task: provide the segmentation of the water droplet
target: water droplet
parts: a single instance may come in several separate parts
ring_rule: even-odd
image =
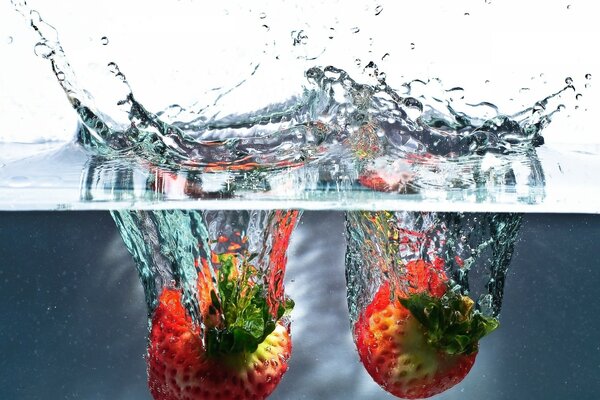
[[[578,94],[576,94],[575,98],[577,99],[575,100],[580,100],[582,96],[581,92],[580,94],[579,92]]]
[[[352,33],[358,33],[360,32],[360,28],[358,27],[354,27],[351,29]]]
[[[413,42],[410,43],[411,49],[412,50],[416,49],[415,48],[415,43]]]
[[[267,13],[262,12],[259,14],[259,18],[261,19],[265,19],[267,15],[265,14]]]
[[[383,6],[379,5],[375,8],[375,15],[378,16],[383,10]]]
[[[381,59],[384,60],[391,55],[389,53],[385,53],[382,57]]]
[[[40,42],[38,42],[34,47],[34,52],[37,56],[42,57],[46,59],[49,58],[54,54],[54,50],[44,41]]]
[[[591,73],[587,73],[585,76],[585,79],[590,80],[592,77]]]
[[[307,43],[308,36],[305,34],[303,30],[298,30],[300,31],[293,31],[291,32],[291,36],[293,40],[293,46],[303,45]]]
[[[115,62],[111,62],[107,64],[108,67],[110,72],[114,74],[118,74],[119,73],[119,69],[116,63]]]
[[[572,85],[573,83],[573,79],[571,77],[567,77],[565,80],[565,83],[568,85]]]
[[[13,42],[13,38],[12,36],[8,36],[7,39],[7,44],[12,44]]]
[[[105,46],[108,45],[109,41],[108,37],[107,36],[103,36],[100,40],[101,40],[101,44]]]

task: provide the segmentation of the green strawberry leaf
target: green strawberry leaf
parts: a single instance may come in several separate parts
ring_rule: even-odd
[[[422,324],[425,329],[427,340],[431,345],[450,354],[470,354],[477,351],[479,340],[497,328],[499,324],[497,319],[483,315],[473,307],[473,301],[466,296],[450,291],[440,298],[431,296],[425,292],[411,295],[406,298],[399,298],[400,303]]]
[[[205,333],[205,340],[206,350],[209,355],[254,352],[267,336],[275,330],[277,321],[281,318],[289,314],[294,304],[291,300],[287,299],[278,305],[276,316],[272,316],[268,300],[268,290],[262,280],[257,278],[259,273],[247,262],[253,258],[251,255],[240,263],[240,272],[236,266],[232,255],[221,255],[219,259],[220,265],[217,281],[217,292],[211,290],[211,306],[209,312],[213,309],[221,312],[223,325],[209,328]]]

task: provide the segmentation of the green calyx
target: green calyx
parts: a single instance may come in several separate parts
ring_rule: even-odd
[[[426,331],[427,340],[429,344],[452,355],[465,354],[471,354],[477,351],[479,340],[499,326],[499,321],[495,318],[485,316],[473,308],[474,302],[468,297],[453,292],[449,292],[440,298],[431,296],[426,293],[413,294],[406,298],[399,299],[400,303],[422,324]]]
[[[268,293],[263,283],[250,281],[253,273],[253,267],[245,262],[241,266],[241,270],[238,274],[232,257],[222,257],[218,275],[217,288],[218,293],[211,291],[211,305],[208,312],[220,315],[222,323],[219,327],[209,327],[205,334],[206,351],[209,356],[218,354],[253,353],[269,334],[275,330],[277,321],[284,316],[290,313],[294,305],[292,299],[287,299],[278,305],[276,317],[272,315],[267,299]]]

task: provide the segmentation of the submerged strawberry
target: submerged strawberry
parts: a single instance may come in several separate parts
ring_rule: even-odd
[[[199,327],[192,322],[182,305],[180,292],[173,289],[164,289],[153,317],[149,340],[148,359],[149,384],[152,395],[156,400],[264,399],[275,389],[288,367],[287,363],[291,353],[291,340],[288,327],[280,320],[292,307],[291,300],[279,305],[275,316],[271,313],[264,284],[250,279],[254,272],[252,267],[244,262],[238,272],[234,257],[222,257],[216,286],[209,281],[199,282],[200,299],[204,300],[202,310],[205,326],[203,342]]]
[[[445,282],[447,278],[438,267],[420,260],[407,263],[408,294],[393,293],[390,284],[386,282],[380,287],[373,300],[355,324],[355,337],[360,358],[371,377],[386,390],[398,397],[409,399],[427,398],[447,390],[463,380],[473,365],[478,351],[478,340],[498,326],[496,319],[485,317],[473,309],[473,302],[470,298],[447,290]]]

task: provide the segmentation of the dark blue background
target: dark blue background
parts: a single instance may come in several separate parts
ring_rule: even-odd
[[[150,399],[146,386],[144,355],[147,327],[145,307],[132,260],[123,245],[110,216],[107,212],[32,213],[0,213],[0,399]],[[526,215],[507,283],[500,329],[484,339],[475,367],[462,384],[438,397],[444,399],[600,399],[600,264],[598,257],[600,246],[600,217],[585,215]],[[352,343],[347,315],[343,267],[344,240],[343,213],[306,212],[293,238],[287,276],[287,290],[296,301],[292,325],[294,350],[289,370],[272,399],[380,399],[389,397],[363,372]]]

